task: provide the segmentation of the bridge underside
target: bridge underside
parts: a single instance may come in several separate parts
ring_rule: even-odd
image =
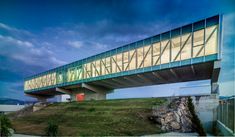
[[[216,71],[215,66],[215,62],[213,61],[211,62],[202,63],[190,65],[168,69],[164,69],[156,71],[149,72],[138,74],[117,77],[101,80],[78,84],[69,86],[53,88],[46,90],[39,91],[30,93],[27,93],[27,95],[40,98],[49,98],[55,96],[55,95],[66,94],[74,95],[80,93],[85,93],[85,97],[87,100],[90,99],[104,99],[106,98],[106,94],[111,92],[115,89],[134,87],[164,84],[181,82],[201,80],[211,79],[216,81],[215,75],[216,76],[220,73]],[[96,97],[91,97],[91,96],[95,96]]]

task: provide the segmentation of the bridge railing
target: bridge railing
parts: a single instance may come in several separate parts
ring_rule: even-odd
[[[235,114],[234,110],[235,104],[234,106],[235,102],[235,97],[230,97],[232,98],[221,99],[218,107],[217,108],[217,120],[220,122],[229,129],[230,129],[233,134],[235,133],[235,122],[234,118]]]

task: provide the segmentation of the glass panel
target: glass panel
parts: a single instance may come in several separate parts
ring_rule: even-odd
[[[116,63],[116,55],[112,56],[111,59],[112,67],[111,65],[112,71],[112,73],[116,73],[117,71],[116,72],[117,68],[115,61]]]
[[[193,43],[194,41],[193,45],[194,49],[193,47],[193,57],[199,57],[204,55],[204,46],[203,48],[204,44],[204,29],[194,32],[194,36],[193,36],[194,38]]]
[[[52,76],[52,85],[55,85],[56,83],[56,73],[53,73]]]
[[[129,66],[130,70],[136,69],[136,54],[135,50],[131,50],[129,54],[130,54],[130,62]]]
[[[213,27],[206,28],[206,42],[205,51],[205,55],[209,55],[217,53],[217,26],[211,26]]]
[[[105,74],[110,74],[111,70],[111,64],[110,57],[108,57],[104,60],[106,61],[105,65],[106,69],[105,70]]]
[[[67,78],[68,76],[68,82],[75,80],[74,79],[74,68],[69,68],[68,71],[67,75],[68,73]]]
[[[180,37],[175,37],[177,38],[173,38],[172,41],[172,48],[171,55],[172,55],[171,59],[172,63],[174,61],[179,61],[180,59],[180,53],[179,55],[180,49]]]
[[[198,47],[194,47],[193,50],[193,57],[199,57],[204,55],[203,48],[203,46],[196,46]]]
[[[192,44],[192,39],[191,34],[184,34],[186,35],[182,35],[182,39],[181,46],[182,49],[181,54],[181,60],[183,60],[191,58],[191,54]]]
[[[47,86],[50,86],[51,84],[51,74],[47,74],[46,76]]]
[[[137,50],[137,69],[140,68],[144,67],[143,66],[143,64],[141,64],[143,60],[143,47],[139,48]],[[141,65],[141,66],[140,67],[140,65]]]
[[[169,47],[170,43],[169,45],[169,40],[165,40],[167,41],[162,41],[161,44],[161,64],[169,63],[170,59],[170,45]]]
[[[96,72],[95,61],[91,62],[91,77],[95,77],[96,75],[95,76]]]
[[[159,43],[154,43],[153,46],[153,65],[159,65],[160,63],[160,43],[158,42]]]
[[[100,60],[101,64],[100,62],[101,66],[101,75],[105,75],[105,59],[102,59]]]
[[[117,72],[120,72],[120,70],[118,69],[120,68],[122,72],[122,54],[118,54],[117,57],[117,61],[116,59],[118,66],[120,67],[119,68],[117,67]]]
[[[151,66],[152,62],[152,60],[151,56],[152,50],[151,51],[152,47],[150,45],[149,46],[145,46],[144,49],[144,58],[145,56],[144,63],[144,67],[148,67]]]
[[[86,73],[85,74],[86,78],[90,78],[91,76],[91,63],[87,63],[86,65],[85,63],[85,71]]]
[[[123,67],[124,67],[124,72],[125,70],[128,70],[129,67],[128,67],[128,63],[129,63],[129,52],[125,52],[123,53]],[[128,67],[128,68],[127,67]]]
[[[100,60],[96,60],[98,61],[95,61],[95,66],[97,71],[95,72],[95,76],[99,76],[101,73],[101,66],[100,62],[101,64]]]

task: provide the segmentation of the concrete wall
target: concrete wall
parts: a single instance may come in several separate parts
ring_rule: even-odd
[[[214,94],[210,94],[212,95],[202,96],[196,96],[192,97],[195,108],[195,110],[197,114],[203,125],[203,126],[207,133],[213,133],[213,127],[217,119],[217,113],[216,109],[219,104],[219,102],[218,95]]]
[[[85,100],[105,100],[106,98],[106,94],[96,93],[87,93],[89,94],[85,94]]]

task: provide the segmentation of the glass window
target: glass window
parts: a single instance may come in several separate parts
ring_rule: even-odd
[[[162,41],[161,44],[161,64],[169,63],[170,59],[170,44],[169,40],[164,40],[166,41]]]
[[[141,64],[143,60],[143,47],[139,48],[137,50],[137,69],[140,68],[144,67],[143,66],[143,64]]]
[[[105,68],[105,74],[110,74],[111,70],[111,64],[110,57],[108,57],[105,59],[106,63],[105,61],[105,66],[106,70]]]
[[[173,38],[171,42],[172,46],[171,55],[172,55],[171,60],[172,62],[176,61],[179,61],[180,59],[180,53],[179,55],[180,49],[180,43],[181,45],[180,41],[180,37],[175,37],[177,38]]]
[[[58,85],[59,84],[63,82],[63,77],[62,72],[59,72],[58,74],[57,81]]]
[[[52,85],[55,85],[56,83],[56,73],[52,73]]]
[[[116,55],[115,55],[111,57],[111,65],[112,63],[111,69],[112,67],[112,73],[116,73],[117,72],[116,69],[117,71],[116,59]]]
[[[206,43],[205,50],[205,55],[209,55],[217,53],[217,26],[211,26],[213,27],[206,28],[206,41],[205,39]]]
[[[99,76],[101,73],[101,66],[100,62],[101,64],[100,60],[96,60],[95,63],[95,67],[97,71],[95,71],[95,76]]]
[[[130,56],[130,62],[129,66],[130,70],[136,69],[136,51],[134,50],[132,50],[129,52]]]
[[[152,54],[153,58],[153,65],[159,65],[160,63],[160,42],[156,43],[154,43],[153,46],[153,56]]]
[[[193,45],[193,57],[199,57],[204,55],[204,29],[197,31],[194,32],[193,39],[194,37],[193,42],[194,42]]]
[[[128,68],[129,60],[129,52],[124,52],[123,55],[123,64],[124,70],[123,68],[124,72],[126,70],[130,70],[128,69],[129,67]]]
[[[90,71],[89,67],[90,67],[89,63],[88,63],[84,65],[84,76],[85,78],[89,78],[90,74],[89,75]]]
[[[152,65],[152,57],[151,59],[152,55],[151,57],[152,49],[152,48],[149,44],[149,46],[145,46],[144,49],[144,58],[145,56],[144,61],[144,67],[148,67]]]
[[[191,34],[184,34],[186,35],[182,35],[181,50],[182,48],[181,55],[181,60],[183,60],[191,58],[191,53],[192,49],[191,51],[192,47],[192,38]]]
[[[101,66],[101,75],[105,75],[105,59],[102,59],[100,60],[101,64],[100,62]]]
[[[82,70],[81,66],[78,66],[76,70],[76,80],[78,80],[82,79],[82,74],[83,70],[82,72],[83,68]]]
[[[117,61],[116,59],[117,63],[117,72],[123,71],[122,70],[122,53],[117,55]]]
[[[95,63],[97,62],[94,61],[92,62],[91,63],[91,77],[95,77],[96,75],[96,70],[97,72],[96,68],[96,64]]]

